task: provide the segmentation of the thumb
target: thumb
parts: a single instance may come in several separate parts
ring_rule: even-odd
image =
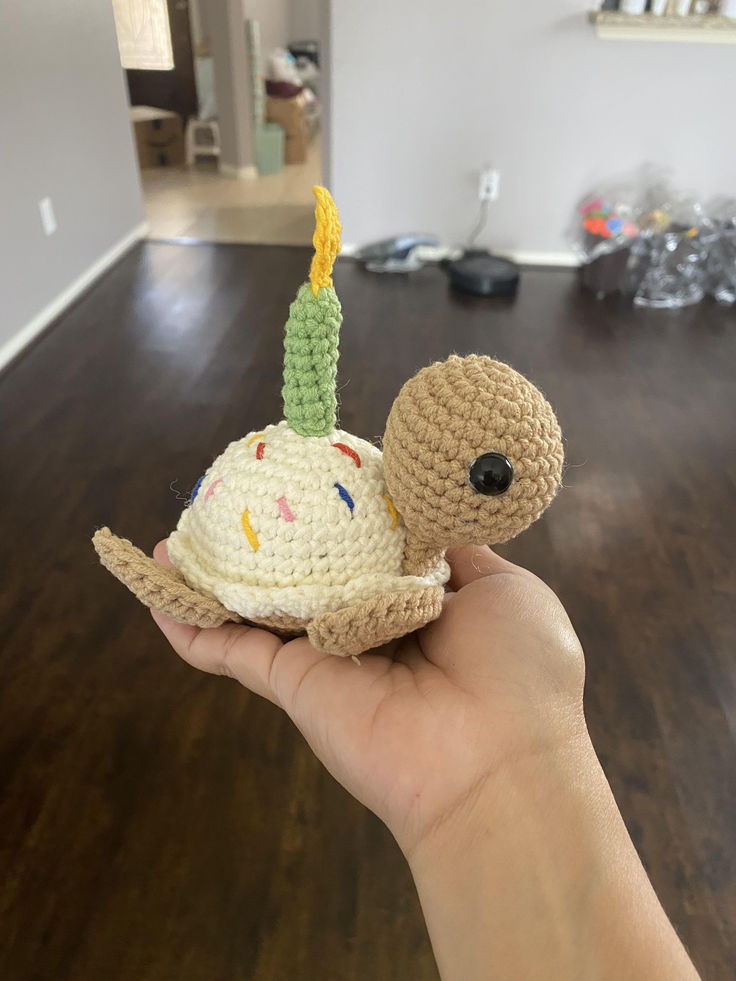
[[[451,569],[450,588],[457,592],[465,586],[479,579],[502,573],[522,573],[526,571],[494,553],[488,546],[471,545],[447,549],[446,557]]]

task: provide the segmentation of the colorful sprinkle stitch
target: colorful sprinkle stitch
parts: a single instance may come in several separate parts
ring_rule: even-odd
[[[334,486],[337,490],[342,500],[346,503],[350,510],[351,514],[354,510],[355,505],[352,498],[348,492],[341,484],[335,482]]]
[[[361,468],[361,459],[357,452],[345,444],[341,443],[336,443],[331,445],[351,458],[358,468]]]
[[[264,453],[266,444],[264,442],[260,442],[257,447],[256,452],[256,460],[262,460]]]
[[[259,433],[255,435],[249,440],[247,445],[249,446],[253,443],[260,439],[262,439],[265,434],[266,433]]]
[[[293,522],[295,518],[288,505],[284,496],[279,498],[277,502],[283,517],[287,522]]]
[[[396,530],[398,523],[398,514],[394,505],[391,499],[388,495],[383,495],[383,498],[386,503],[389,513],[392,519],[392,530]]]
[[[213,493],[215,488],[218,484],[222,482],[222,479],[218,479],[212,483],[209,487],[207,491],[204,499],[206,503],[209,498]]]
[[[249,512],[246,508],[241,518],[241,521],[244,531],[249,542],[254,551],[258,551],[259,547],[260,547],[258,539],[249,521]]]
[[[202,475],[197,481],[193,488],[191,492],[189,504],[192,505],[198,493],[205,476],[206,475]]]

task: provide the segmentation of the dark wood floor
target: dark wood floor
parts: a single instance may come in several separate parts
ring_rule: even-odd
[[[325,774],[279,711],[227,681],[198,674],[172,656],[144,610],[97,563],[88,538],[104,522],[148,548],[173,527],[186,494],[211,458],[231,439],[280,417],[281,327],[310,256],[304,249],[150,244],[133,251],[0,379],[3,574],[0,601],[0,771],[1,775],[0,974],[7,980],[231,981],[436,979],[435,967],[409,875],[389,834]],[[543,521],[503,551],[548,580],[560,593],[584,642],[588,660],[587,713],[594,740],[632,835],[667,910],[706,979],[732,979],[736,958],[736,517],[736,325],[733,312],[707,304],[678,313],[647,312],[580,294],[572,272],[526,271],[516,303],[453,298],[439,270],[379,279],[343,262],[334,277],[345,310],[340,371],[343,427],[376,438],[399,386],[419,365],[455,352],[483,351],[509,361],[543,387],[556,407],[567,439],[566,488]]]

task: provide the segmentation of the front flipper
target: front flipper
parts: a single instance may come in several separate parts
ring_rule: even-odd
[[[116,536],[107,528],[102,528],[93,535],[93,544],[102,564],[143,603],[150,608],[166,615],[179,622],[204,628],[217,627],[228,621],[241,622],[241,618],[224,607],[219,601],[196,592],[187,585],[179,571],[172,566],[162,566],[147,556],[129,541]]]
[[[322,614],[313,620],[306,631],[313,646],[327,653],[343,656],[354,656],[412,632],[437,618],[441,613],[444,591],[443,586],[429,586],[422,589],[385,594],[335,612]]]

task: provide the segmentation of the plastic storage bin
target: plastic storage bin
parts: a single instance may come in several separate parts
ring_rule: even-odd
[[[284,163],[285,143],[284,131],[280,125],[275,123],[266,123],[255,131],[255,161],[258,172],[263,175],[280,173]]]

